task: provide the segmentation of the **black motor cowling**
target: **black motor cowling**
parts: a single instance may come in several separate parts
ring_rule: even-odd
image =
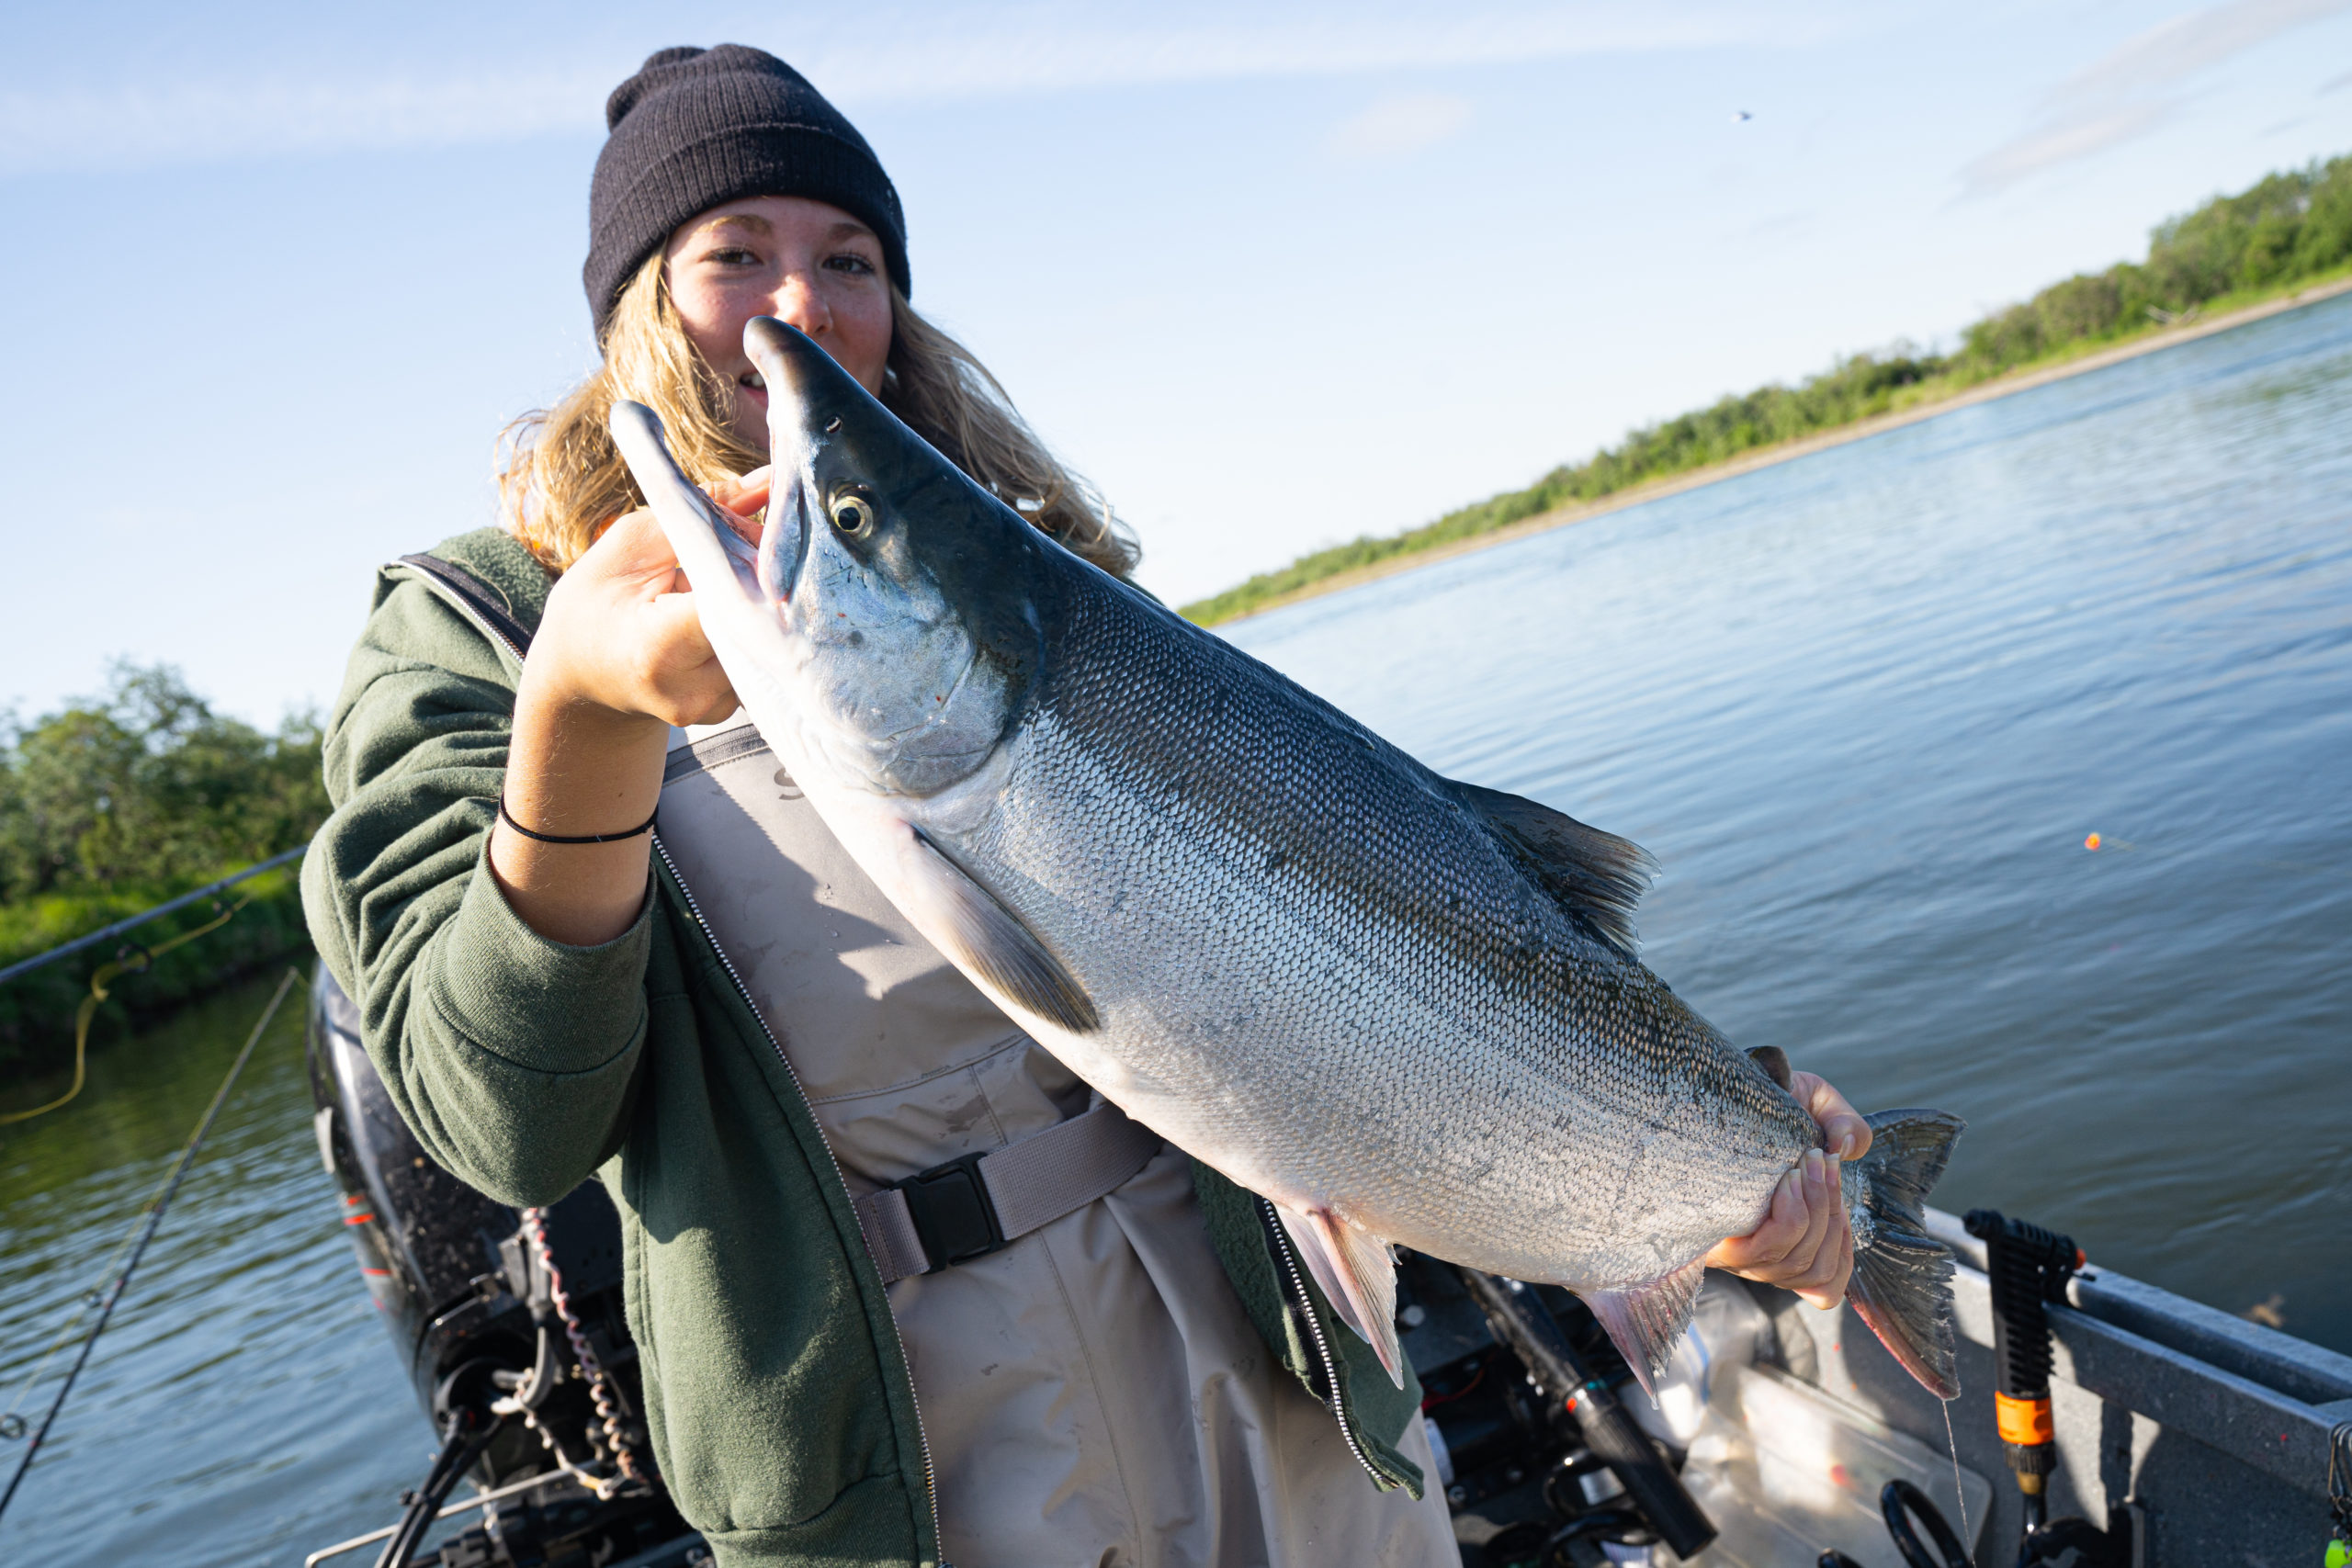
[[[519,1212],[474,1190],[431,1161],[402,1120],[361,1045],[357,1010],[322,964],[311,988],[307,1037],[318,1146],[341,1191],[342,1218],[368,1287],[448,1461],[408,1503],[420,1539],[436,1491],[445,1497],[462,1470],[481,1491],[518,1488],[435,1552],[404,1561],[449,1568],[565,1568],[575,1563],[683,1564],[707,1551],[672,1508],[646,1446],[636,1350],[623,1314],[619,1218],[600,1183],[590,1181],[548,1210]]]

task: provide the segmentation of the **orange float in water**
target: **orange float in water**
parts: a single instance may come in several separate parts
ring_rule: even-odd
[[[2099,833],[2095,831],[2087,835],[2085,840],[2085,848],[2089,851],[2096,852],[2100,848],[2102,840]]]

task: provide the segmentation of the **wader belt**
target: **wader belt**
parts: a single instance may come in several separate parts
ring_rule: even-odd
[[[1111,1192],[1136,1174],[1161,1146],[1161,1139],[1107,1102],[996,1151],[969,1155],[931,1168],[854,1201],[859,1224],[885,1283],[952,1266],[1001,1249],[1018,1238]]]

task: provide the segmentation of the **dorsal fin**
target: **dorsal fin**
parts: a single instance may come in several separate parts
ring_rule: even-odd
[[[1637,949],[1632,919],[1634,908],[1655,874],[1656,863],[1640,847],[1526,798],[1456,781],[1448,781],[1562,908],[1589,927],[1600,938],[1630,958]]]
[[[1771,1045],[1759,1045],[1749,1049],[1747,1054],[1783,1091],[1792,1091],[1791,1068],[1785,1054],[1781,1048]]]

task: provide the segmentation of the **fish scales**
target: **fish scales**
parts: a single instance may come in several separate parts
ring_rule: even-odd
[[[683,478],[646,410],[617,404],[611,429],[693,581],[701,621],[748,712],[836,837],[919,930],[1051,1051],[1129,1114],[1270,1201],[1332,1304],[1401,1380],[1388,1244],[1583,1294],[1645,1384],[1663,1368],[1690,1317],[1704,1253],[1760,1221],[1781,1179],[1821,1136],[1784,1077],[1741,1055],[1634,957],[1624,916],[1640,886],[1640,852],[1538,804],[1442,777],[1283,676],[1052,544],[867,395],[808,339],[781,322],[753,321],[745,345],[770,389],[774,494],[755,542]],[[1956,1392],[1949,1251],[1925,1235],[1923,1203],[1962,1124],[1939,1111],[1873,1115],[1874,1142],[1844,1182],[1856,1308],[1907,1369],[1943,1398]]]
[[[1813,1122],[1653,976],[1582,929],[1524,874],[1440,777],[1263,665],[1216,639],[1168,637],[1161,612],[1078,567],[1033,707],[1017,730],[1003,805],[951,852],[1043,931],[1105,1014],[1091,1060],[1069,1064],[1136,1115],[1243,1185],[1299,1207],[1321,1202],[1377,1235],[1513,1277],[1601,1289],[1651,1279],[1758,1221],[1774,1179],[1818,1140]]]

